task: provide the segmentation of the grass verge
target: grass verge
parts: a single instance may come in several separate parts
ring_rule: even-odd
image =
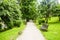
[[[60,40],[60,23],[57,23],[53,24],[49,24],[48,32],[42,32],[46,39],[49,40]]]
[[[15,40],[18,35],[18,32],[22,32],[25,27],[25,26],[22,22],[21,27],[17,27],[6,31],[5,32],[1,32],[0,35],[0,40]]]

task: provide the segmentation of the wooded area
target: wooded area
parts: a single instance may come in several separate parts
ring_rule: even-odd
[[[14,26],[18,26],[19,27],[21,23],[22,20],[27,20],[27,21],[31,19],[34,20],[38,19],[37,18],[39,19],[46,18],[43,20],[42,21],[46,21],[44,22],[48,23],[48,18],[53,17],[51,16],[56,16],[57,17],[58,15],[59,19],[60,22],[60,6],[58,2],[56,1],[58,0],[42,0],[38,6],[37,2],[38,4],[37,0],[1,0],[0,3],[0,23],[1,21],[0,26],[0,30],[5,29],[10,29],[14,27]],[[40,21],[41,23],[41,20],[39,20]]]

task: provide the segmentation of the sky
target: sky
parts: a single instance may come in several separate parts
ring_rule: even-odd
[[[41,0],[37,0],[37,1],[40,5]]]
[[[58,1],[60,5],[60,0],[58,0]]]
[[[40,5],[41,0],[37,0],[37,1]],[[59,4],[60,4],[60,0],[57,0]]]

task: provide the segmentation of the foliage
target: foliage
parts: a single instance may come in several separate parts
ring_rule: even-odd
[[[23,16],[22,18],[27,20],[31,19],[35,19],[34,18],[36,15],[36,6],[35,8],[36,4],[35,6],[35,0],[21,0],[21,4],[19,5],[21,5],[21,9]]]
[[[42,0],[42,1],[38,7],[38,11],[40,12],[41,17],[45,18],[45,22],[48,23],[48,18],[51,17],[52,13],[53,15],[53,10],[52,12],[53,8],[57,5],[54,4],[56,4],[55,0],[51,1],[53,0]]]
[[[60,23],[58,19],[58,17],[51,17],[51,20],[47,21],[49,22],[48,32],[42,32],[42,33],[46,39],[47,40],[59,40],[60,38]],[[39,25],[37,25],[38,29],[40,29],[41,25],[37,24]]]
[[[22,22],[21,27],[17,28],[19,27],[12,28],[11,30],[3,31],[5,32],[0,32],[0,40],[16,40],[17,36],[18,36],[18,32],[22,32],[24,30],[25,26]]]
[[[14,26],[14,22],[16,23],[19,23],[17,22],[15,22],[16,20],[21,20],[22,13],[21,15],[21,13],[19,4],[17,4],[17,0],[3,0],[0,4],[0,16],[2,20],[8,27],[8,28],[12,28]],[[21,22],[22,21],[20,21],[20,22]],[[19,25],[20,25],[21,24],[19,24]]]

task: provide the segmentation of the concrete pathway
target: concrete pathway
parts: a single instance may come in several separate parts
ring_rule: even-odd
[[[36,27],[36,25],[32,22],[28,22],[25,29],[21,35],[20,34],[16,40],[45,40],[44,36],[42,34]]]

